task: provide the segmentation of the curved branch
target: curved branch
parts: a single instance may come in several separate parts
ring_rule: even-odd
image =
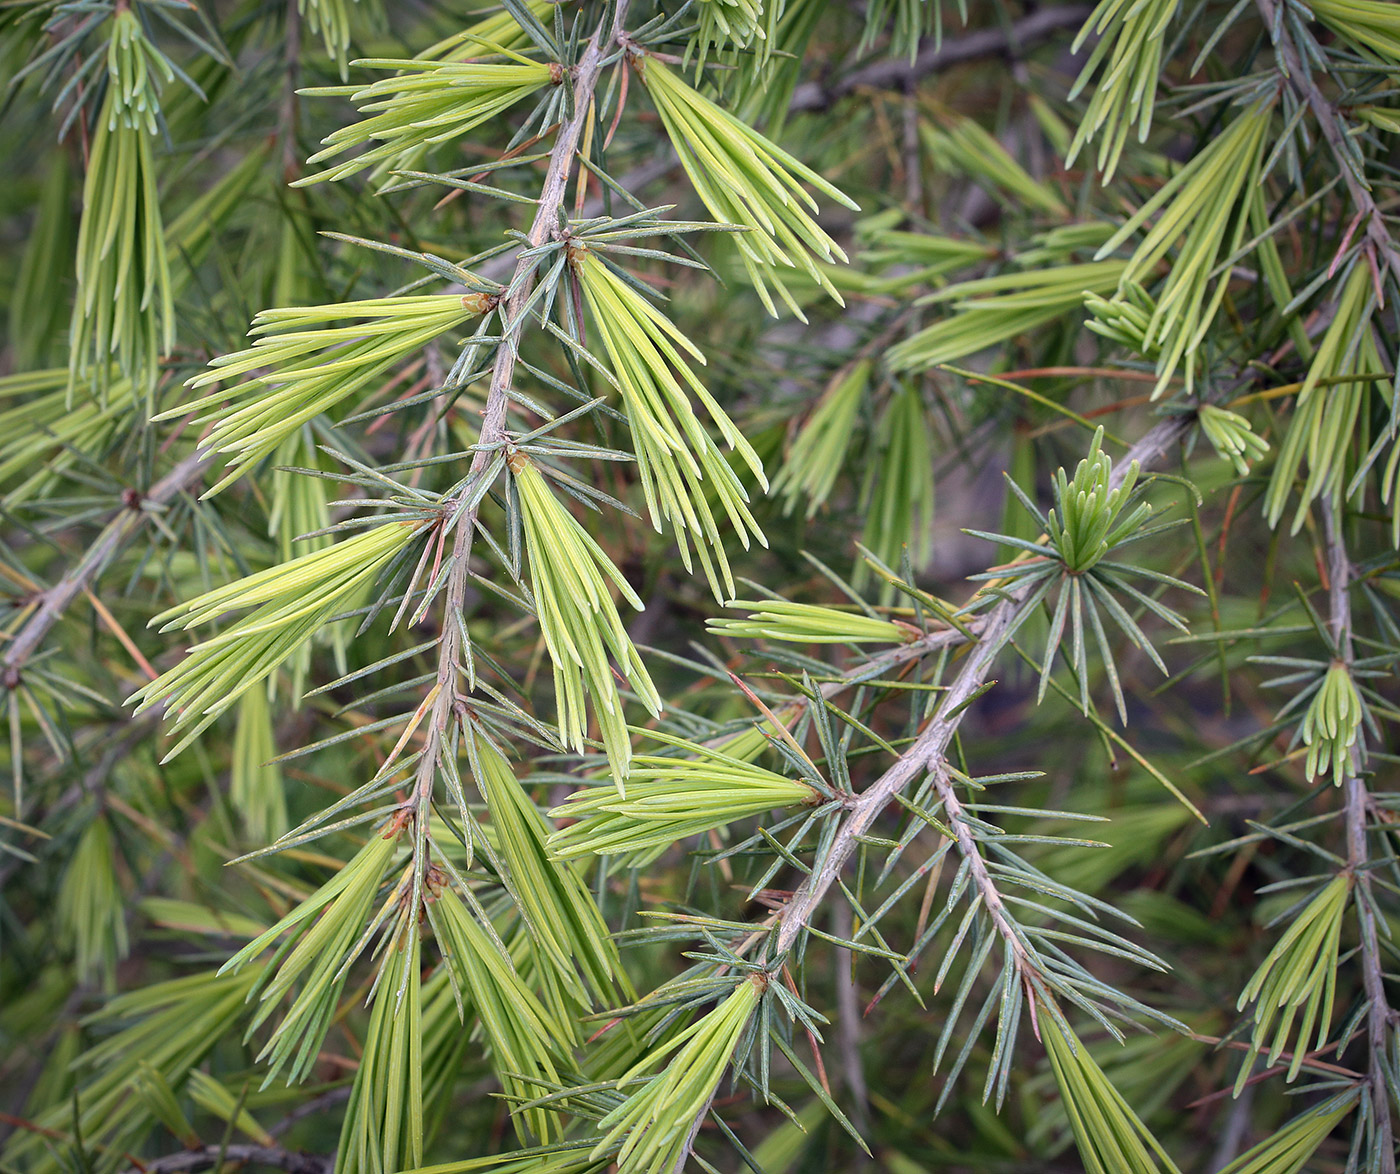
[[[881,60],[857,69],[830,85],[812,82],[798,86],[789,105],[790,112],[823,110],[841,98],[861,89],[903,90],[930,74],[955,65],[991,56],[1014,55],[1064,29],[1080,25],[1090,16],[1092,10],[1089,6],[1075,5],[1041,9],[1007,26],[974,31],[956,39],[937,42],[928,40],[913,60]]]

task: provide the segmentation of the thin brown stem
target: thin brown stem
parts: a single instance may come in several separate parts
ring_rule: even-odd
[[[1360,737],[1349,755],[1347,775],[1344,781],[1347,863],[1353,873],[1361,950],[1359,956],[1367,1002],[1368,1092],[1375,1130],[1374,1144],[1379,1153],[1381,1174],[1396,1174],[1395,1138],[1389,1092],[1384,1067],[1392,1033],[1396,1028],[1397,1013],[1389,1007],[1384,984],[1384,960],[1379,946],[1371,873],[1367,867],[1369,848],[1367,828],[1372,809],[1371,797],[1363,773],[1366,753]],[[1333,501],[1328,496],[1321,506],[1328,575],[1329,623],[1339,656],[1349,666],[1353,660],[1352,616],[1349,591],[1354,575]]]
[[[16,687],[24,666],[71,603],[99,577],[151,515],[151,511],[166,506],[199,482],[215,455],[210,449],[187,456],[143,496],[132,495],[122,506],[77,564],[61,579],[32,600],[33,609],[9,643],[2,661],[4,686],[8,689]]]
[[[838,946],[834,951],[835,993],[838,1016],[836,1042],[841,1054],[841,1074],[851,1099],[853,1124],[863,1137],[869,1134],[869,1093],[861,1051],[861,1014],[856,980],[854,952]],[[832,907],[832,933],[839,939],[850,940],[854,932],[852,912],[848,904],[841,902]],[[857,1156],[855,1169],[865,1168],[864,1154]]]
[[[180,1174],[231,1165],[248,1165],[268,1167],[284,1171],[288,1174],[329,1174],[334,1166],[334,1157],[295,1152],[277,1147],[235,1144],[224,1146],[211,1145],[179,1152],[149,1162],[138,1168],[134,1167],[126,1174]]]
[[[1363,227],[1366,246],[1375,261],[1378,277],[1381,268],[1389,266],[1396,280],[1400,283],[1400,253],[1366,180],[1353,166],[1354,153],[1349,133],[1335,104],[1328,99],[1319,88],[1286,26],[1278,20],[1275,0],[1255,0],[1267,28],[1276,33],[1275,50],[1289,84],[1311,112],[1324,141],[1328,144]]]

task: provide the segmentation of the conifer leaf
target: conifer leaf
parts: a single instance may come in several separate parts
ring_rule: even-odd
[[[552,861],[548,844],[549,826],[499,750],[483,737],[472,732],[472,771],[488,808],[496,834],[496,846],[509,872],[505,879],[522,914],[533,949],[536,980],[542,985],[557,1039],[574,1040],[579,1012],[593,1009],[594,1001],[614,1002],[621,966],[607,927],[595,903],[573,866]]]
[[[119,372],[141,388],[147,410],[153,401],[159,361],[174,345],[173,287],[158,194],[152,139],[158,134],[160,84],[173,78],[165,59],[146,38],[134,11],[123,6],[113,17],[107,60],[107,96],[94,124],[83,193],[83,215],[78,234],[76,275],[78,291],[70,334],[70,399],[77,385],[92,380],[101,392],[106,388],[114,360]]]
[[[1325,495],[1336,501],[1344,492],[1346,458],[1353,445],[1362,411],[1369,397],[1370,385],[1367,380],[1348,381],[1348,377],[1370,375],[1385,370],[1371,334],[1371,319],[1376,306],[1368,267],[1360,261],[1353,262],[1337,299],[1335,313],[1312,358],[1285,436],[1280,444],[1264,504],[1269,523],[1277,526],[1306,460],[1307,472],[1290,530],[1297,534],[1311,505]]]
[[[1179,369],[1183,370],[1188,392],[1194,387],[1194,357],[1226,296],[1230,273],[1216,274],[1220,262],[1235,255],[1246,238],[1250,201],[1262,173],[1273,104],[1263,98],[1236,115],[1231,123],[1137,211],[1099,250],[1095,258],[1101,261],[1157,216],[1123,272],[1122,283],[1136,282],[1151,272],[1179,239],[1181,243],[1143,335],[1143,346],[1154,352],[1158,380],[1152,395],[1160,396]]]
[[[1268,1046],[1268,1064],[1276,1064],[1291,1042],[1292,1054],[1286,1077],[1292,1082],[1301,1070],[1305,1054],[1324,1043],[1331,1027],[1341,926],[1352,889],[1348,875],[1336,875],[1305,903],[1239,996],[1237,1011],[1254,1004],[1254,1027],[1246,1060],[1241,1066],[1234,1092],[1238,1096],[1257,1056]],[[1301,1008],[1302,1019],[1294,1035],[1294,1025]]]
[[[548,63],[535,62],[505,47],[480,40],[468,33],[462,40],[479,51],[507,57],[505,62],[414,59],[366,59],[353,62],[356,67],[393,71],[393,75],[363,86],[325,87],[302,92],[316,96],[350,98],[366,115],[361,121],[336,130],[322,140],[322,149],[310,157],[307,165],[316,166],[356,148],[366,148],[353,157],[294,181],[297,186],[340,180],[371,166],[381,169],[378,174],[411,169],[425,148],[461,139],[483,123],[557,81]]]
[[[174,408],[163,417],[218,407],[217,411],[201,418],[214,424],[201,446],[230,455],[228,473],[204,495],[215,495],[277,449],[302,426],[368,386],[397,363],[456,326],[495,307],[494,297],[481,294],[377,298],[334,305],[266,309],[255,318],[251,333],[258,336],[252,347],[214,360],[209,371],[190,380],[192,390],[218,384],[218,390]],[[354,325],[331,326],[338,321]]]
[[[249,1023],[248,1036],[273,1015],[282,1000],[301,979],[301,987],[258,1055],[269,1062],[264,1087],[285,1069],[288,1082],[304,1080],[314,1064],[343,989],[348,969],[365,947],[374,905],[387,869],[397,850],[397,835],[391,830],[376,834],[337,873],[335,877],[229,959],[219,973],[237,973],[289,930],[293,935],[275,956],[265,983],[260,982],[255,992],[259,1004]]]
[[[748,600],[731,600],[729,607],[751,610],[748,620],[720,619],[710,621],[710,630],[720,634],[808,643],[904,643],[915,637],[916,633],[910,628],[897,623],[856,612],[842,611],[829,607],[778,600],[763,602]]]
[[[1179,1174],[1178,1169],[1148,1129],[1117,1092],[1082,1043],[1057,1015],[1041,1012],[1041,1035],[1081,1156],[1090,1174]]]
[[[784,497],[784,512],[790,514],[801,504],[805,504],[805,516],[812,518],[828,500],[839,476],[855,431],[857,415],[868,390],[873,368],[871,360],[862,358],[832,380],[811,415],[798,433],[774,482],[774,491]]]
[[[1289,1121],[1285,1126],[1238,1157],[1222,1170],[1220,1174],[1298,1174],[1330,1133],[1355,1109],[1358,1099],[1357,1090],[1349,1090],[1326,1100]]]
[[[428,909],[453,980],[478,1017],[491,1048],[493,1065],[507,1094],[522,1100],[532,1099],[542,1082],[558,1082],[558,1048],[571,1038],[571,1025],[553,1020],[513,966],[450,887],[443,888]],[[539,1108],[521,1113],[515,1122],[523,1140],[531,1133],[545,1143],[559,1135],[560,1123],[557,1115]]]
[[[1095,163],[1106,182],[1113,177],[1130,133],[1135,130],[1139,142],[1145,141],[1152,119],[1166,30],[1179,8],[1179,0],[1100,0],[1073,44],[1076,52],[1092,37],[1098,38],[1069,95],[1073,99],[1095,80],[1087,111],[1065,156],[1067,167],[1095,137],[1100,139]]]
[[[637,1089],[627,1093],[622,1103],[601,1118],[597,1126],[603,1135],[590,1156],[598,1159],[620,1142],[616,1160],[620,1174],[660,1174],[684,1162],[691,1124],[707,1109],[762,997],[763,975],[738,979],[729,995],[710,1012],[647,1055],[617,1081],[623,1090],[669,1055],[665,1068]]]
[[[654,858],[657,851],[686,838],[779,808],[819,805],[826,798],[807,781],[789,779],[724,752],[678,738],[670,744],[687,757],[634,756],[625,794],[615,783],[581,789],[549,813],[551,817],[571,821],[550,836],[549,848],[556,857],[566,859],[586,854],[617,855],[632,861]]]
[[[877,422],[874,439],[882,460],[869,463],[860,498],[866,515],[861,544],[879,560],[920,570],[927,566],[932,555],[935,494],[933,443],[923,394],[916,381],[898,382]],[[869,562],[863,557],[856,565],[852,584],[862,588],[869,580]],[[893,586],[882,585],[882,599],[888,603],[893,597]]]
[[[1107,294],[1117,288],[1126,270],[1126,264],[1115,259],[1004,274],[963,282],[947,287],[932,297],[937,303],[950,302],[953,315],[921,330],[888,350],[886,361],[895,372],[920,370],[961,359],[1080,311],[1086,292]]]
[[[1362,704],[1349,667],[1343,662],[1334,662],[1328,668],[1304,715],[1299,734],[1308,749],[1305,767],[1309,782],[1331,770],[1334,783],[1339,787],[1352,771],[1351,752],[1356,743],[1363,716]]]
[[[1400,20],[1392,5],[1374,0],[1319,0],[1315,3],[1310,0],[1309,9],[1316,19],[1368,54],[1391,66],[1400,63]]]
[[[288,816],[282,775],[279,765],[274,762],[275,750],[270,710],[265,690],[253,688],[244,693],[239,701],[230,774],[230,802],[239,811],[251,840],[261,844],[276,839],[288,830]]]

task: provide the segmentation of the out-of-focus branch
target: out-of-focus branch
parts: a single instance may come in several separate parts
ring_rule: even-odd
[[[75,598],[100,576],[150,516],[150,511],[167,505],[200,481],[215,455],[211,450],[203,450],[186,457],[144,495],[124,502],[121,508],[77,564],[61,579],[36,597],[35,606],[6,648],[0,664],[3,668],[3,682],[6,689],[15,689],[24,666]]]
[[[334,1160],[331,1156],[300,1153],[279,1148],[247,1144],[235,1144],[224,1146],[209,1146],[183,1151],[145,1163],[140,1169],[133,1168],[126,1174],[180,1174],[222,1166],[247,1164],[274,1168],[293,1174],[330,1174],[334,1167]]]
[[[880,60],[857,69],[830,83],[809,82],[796,87],[789,107],[790,113],[828,108],[842,97],[863,89],[900,90],[935,72],[955,65],[988,57],[1017,54],[1065,29],[1083,24],[1093,10],[1088,6],[1074,5],[1041,9],[1007,26],[974,31],[957,38],[936,43],[929,38],[912,61],[905,59]]]
[[[299,97],[297,92],[300,82],[301,4],[287,4],[284,59],[284,91],[278,117],[278,136],[282,159],[284,181],[289,183],[299,175],[301,162],[297,144],[299,121]]]

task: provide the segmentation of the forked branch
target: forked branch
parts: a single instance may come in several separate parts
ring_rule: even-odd
[[[164,508],[198,483],[216,455],[210,450],[203,450],[186,457],[144,495],[127,500],[79,561],[67,574],[37,597],[35,608],[9,643],[2,661],[6,688],[14,687],[12,682],[72,602],[99,577],[150,517],[152,511]]]
[[[912,745],[859,796],[820,863],[804,881],[784,911],[777,945],[779,952],[789,949],[812,919],[862,839],[885,808],[928,770],[937,772],[967,710],[967,706],[985,686],[1006,634],[1014,628],[1026,595],[1025,589],[1009,595],[985,614],[978,637],[954,681],[944,695],[938,716],[929,722]],[[1133,462],[1144,468],[1157,464],[1193,425],[1190,416],[1172,416],[1156,424],[1114,468],[1112,485],[1119,486]],[[973,876],[989,911],[1000,908],[1000,897],[990,876],[973,862]],[[959,851],[980,857],[969,828],[966,836],[958,834]],[[1014,933],[1008,938],[1016,958],[1021,956],[1021,943]],[[945,811],[958,831],[956,803]],[[946,779],[939,789],[945,799],[952,790]],[[1010,927],[1001,921],[998,932],[1010,933]]]

